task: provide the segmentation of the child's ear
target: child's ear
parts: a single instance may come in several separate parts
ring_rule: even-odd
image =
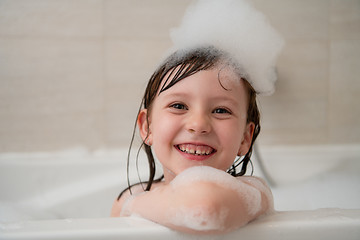
[[[147,145],[151,145],[151,134],[149,126],[148,118],[148,114],[147,109],[142,109],[138,115],[137,121],[137,125],[139,129],[140,135],[142,139]]]
[[[249,122],[245,128],[245,129],[242,142],[241,143],[238,153],[238,156],[242,156],[246,154],[249,150],[251,145],[253,135],[255,127],[255,124],[251,122],[250,123]]]

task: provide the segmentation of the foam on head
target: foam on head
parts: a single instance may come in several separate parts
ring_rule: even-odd
[[[235,63],[237,67],[242,73],[242,77],[246,78],[253,87],[257,93],[265,95],[273,93],[276,79],[275,65],[277,57],[283,45],[283,40],[267,21],[264,15],[251,6],[246,0],[199,0],[188,8],[180,26],[171,31],[171,38],[173,42],[173,46],[170,51],[173,52],[178,51],[182,52],[191,51],[198,48],[211,46],[227,53],[230,59]]]

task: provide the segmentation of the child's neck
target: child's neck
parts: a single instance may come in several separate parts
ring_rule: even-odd
[[[163,167],[164,173],[164,177],[166,185],[167,184],[171,182],[176,176],[176,174],[172,171],[169,169],[165,167]]]

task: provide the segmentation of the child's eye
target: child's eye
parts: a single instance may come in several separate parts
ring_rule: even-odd
[[[231,111],[225,108],[218,108],[214,110],[213,113],[220,114],[231,114]]]
[[[170,105],[170,108],[172,108],[180,110],[185,110],[188,108],[183,104],[179,103],[175,103],[175,104]]]

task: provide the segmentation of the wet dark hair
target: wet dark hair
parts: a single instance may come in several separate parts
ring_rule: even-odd
[[[156,96],[162,92],[170,88],[178,82],[200,71],[212,69],[228,58],[225,53],[213,47],[205,47],[192,50],[174,52],[164,62],[154,73],[151,77],[146,88],[144,96],[142,100],[138,114],[143,108],[148,110],[147,118],[150,115],[152,104]],[[260,114],[257,106],[256,97],[256,93],[252,86],[247,82],[245,78],[241,78],[244,80],[248,95],[247,123],[253,122],[255,126],[250,148],[248,152],[241,158],[238,156],[231,167],[226,171],[233,176],[243,176],[246,172],[248,163],[251,162],[250,158],[252,154],[253,144],[260,131]],[[148,181],[130,185],[129,176],[128,177],[128,187],[120,193],[118,200],[126,190],[130,190],[135,185],[146,183],[145,191],[149,191],[153,183],[159,182],[163,179],[164,175],[154,180],[156,171],[155,160],[151,150],[151,147],[145,144],[147,137],[146,137],[139,148],[136,159],[138,159],[140,149],[143,148],[147,156],[149,168],[149,176]],[[127,163],[127,171],[129,175],[130,154],[133,144],[136,131],[136,122],[135,124],[132,137],[128,152]],[[242,165],[240,170],[238,173],[237,168]],[[231,60],[227,62],[231,65]],[[225,89],[223,85],[220,85]]]

